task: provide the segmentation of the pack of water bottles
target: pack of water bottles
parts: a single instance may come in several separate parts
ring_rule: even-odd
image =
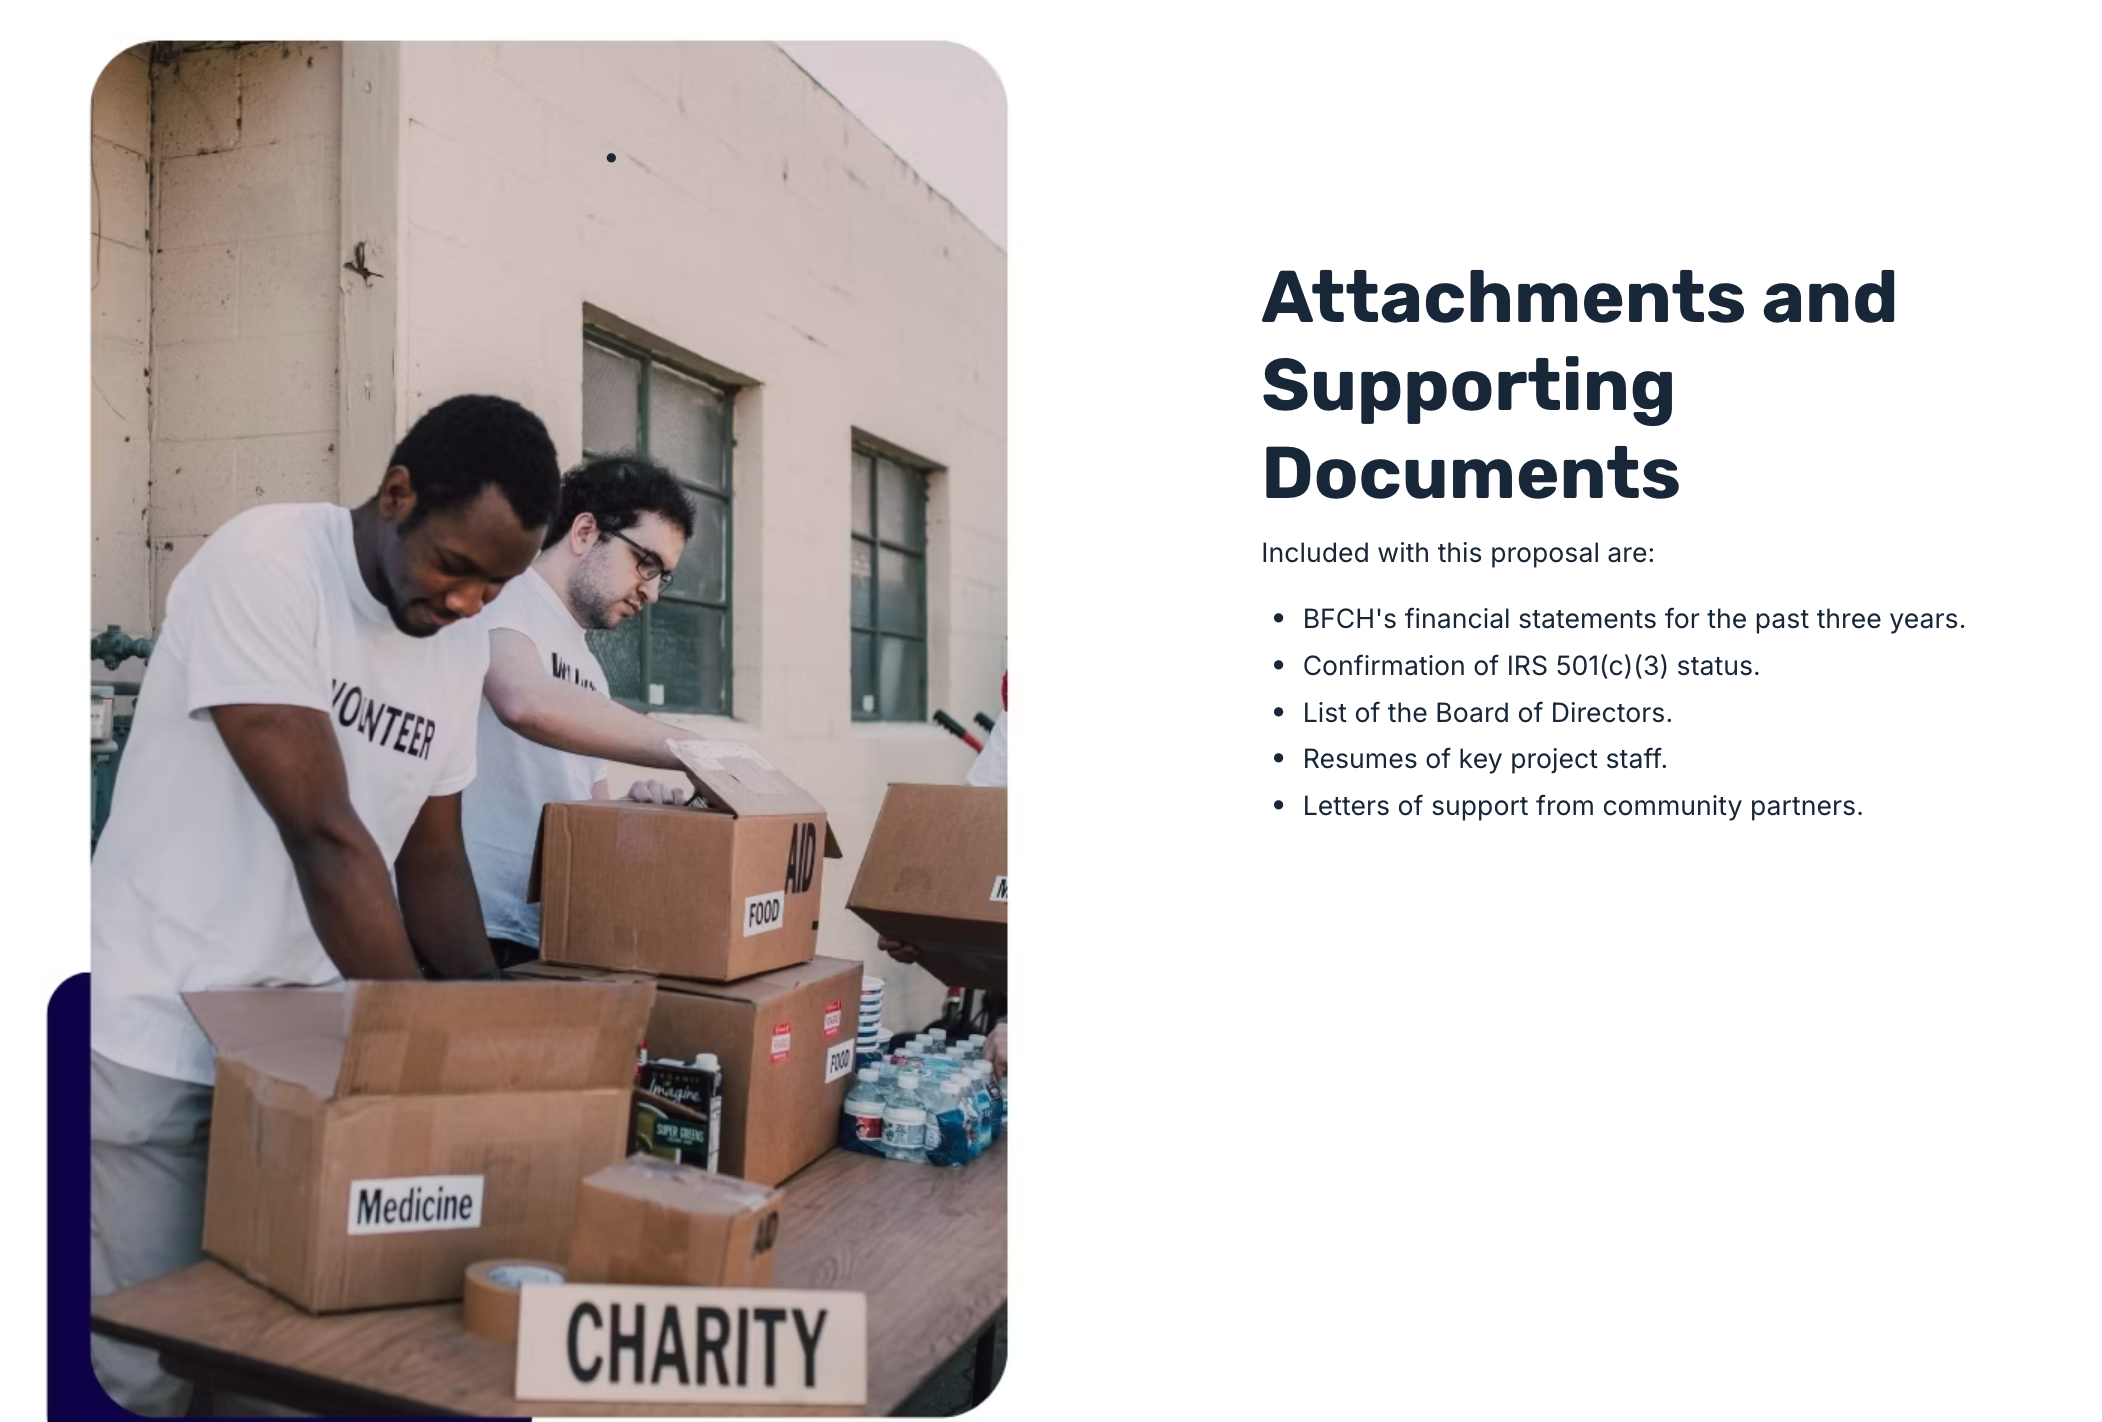
[[[1006,1084],[983,1057],[986,1038],[980,1033],[951,1044],[942,1028],[933,1028],[892,1051],[861,1053],[857,1075],[844,1104],[840,1133],[841,1147],[867,1154],[946,1167],[965,1166],[1005,1133]]]

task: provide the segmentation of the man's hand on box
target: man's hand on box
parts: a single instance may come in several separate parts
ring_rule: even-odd
[[[694,792],[689,786],[654,780],[645,780],[634,783],[627,792],[627,798],[633,801],[652,804],[671,805],[684,804]]]
[[[885,953],[901,963],[911,964],[917,961],[918,953],[915,946],[879,935],[878,947]]]

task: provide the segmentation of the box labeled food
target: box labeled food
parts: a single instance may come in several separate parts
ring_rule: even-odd
[[[848,899],[848,908],[883,935],[917,946],[917,963],[949,986],[1005,991],[1008,906],[1005,788],[892,783],[887,791]]]
[[[722,1121],[719,1162],[722,1173],[765,1184],[778,1184],[834,1146],[855,1058],[855,1038],[842,1029],[827,1037],[825,1024],[830,1004],[843,1003],[859,992],[862,963],[822,957],[725,985],[659,978],[647,1034],[653,1056],[689,1060],[706,1052],[715,1055],[722,1072]],[[514,976],[529,980],[603,981],[607,975],[560,964],[534,963],[513,970]]]
[[[530,982],[354,982],[331,988],[246,989],[185,994],[185,1001],[219,1054],[208,1160],[203,1246],[207,1254],[292,1302],[317,1313],[458,1299],[468,1264],[494,1257],[559,1258],[570,1237],[578,1181],[624,1156],[635,1059],[655,993],[650,982],[608,980],[584,990]]]
[[[822,806],[748,747],[730,743],[684,742],[674,746],[704,790],[692,806],[659,806],[620,801],[556,802],[544,808],[526,896],[542,905],[541,953],[544,961],[714,981],[732,981],[815,956],[824,859],[840,857]]]
[[[780,1215],[778,1193],[764,1186],[645,1156],[635,1156],[588,1176],[577,1188],[573,1231],[567,1255],[567,1279],[573,1283],[619,1283],[708,1286],[762,1287],[770,1283]]]

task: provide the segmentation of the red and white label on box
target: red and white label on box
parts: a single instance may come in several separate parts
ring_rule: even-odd
[[[791,1023],[784,1022],[774,1025],[771,1035],[770,1059],[773,1064],[780,1064],[789,1058],[791,1043]]]
[[[839,1001],[832,1001],[826,1005],[823,1021],[823,1035],[828,1039],[838,1035],[842,1029],[843,1013],[843,1004]]]

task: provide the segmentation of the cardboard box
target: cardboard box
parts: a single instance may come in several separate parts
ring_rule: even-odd
[[[745,747],[682,742],[676,747],[706,791],[706,808],[653,806],[621,801],[558,802],[545,806],[526,897],[542,904],[541,954],[545,961],[723,982],[806,961],[815,956],[824,858],[840,856],[822,809],[814,799]]]
[[[626,1154],[632,1076],[655,988],[646,982],[609,982],[584,990],[529,983],[356,982],[328,989],[253,989],[185,994],[185,1001],[219,1053],[210,1140],[203,1245],[206,1252],[257,1283],[316,1313],[461,1298],[466,1265],[492,1257],[558,1258],[569,1242],[578,1182]]]
[[[583,1181],[577,1191],[574,1230],[566,1257],[568,1282],[747,1287],[764,1287],[772,1281],[773,1247],[779,1231],[779,1195],[768,1187],[645,1156],[637,1156],[601,1170]]]
[[[950,986],[1005,991],[1007,922],[1006,789],[893,783],[888,789],[848,900],[848,908],[887,937],[917,946],[919,965]]]
[[[719,1162],[721,1173],[768,1185],[779,1184],[834,1146],[847,1089],[852,1080],[862,962],[823,958],[725,985],[661,979],[646,1033],[650,1055],[690,1059],[703,1052],[715,1053],[723,1072],[723,1111]],[[555,964],[536,963],[512,970],[519,978],[593,981],[604,975]]]

